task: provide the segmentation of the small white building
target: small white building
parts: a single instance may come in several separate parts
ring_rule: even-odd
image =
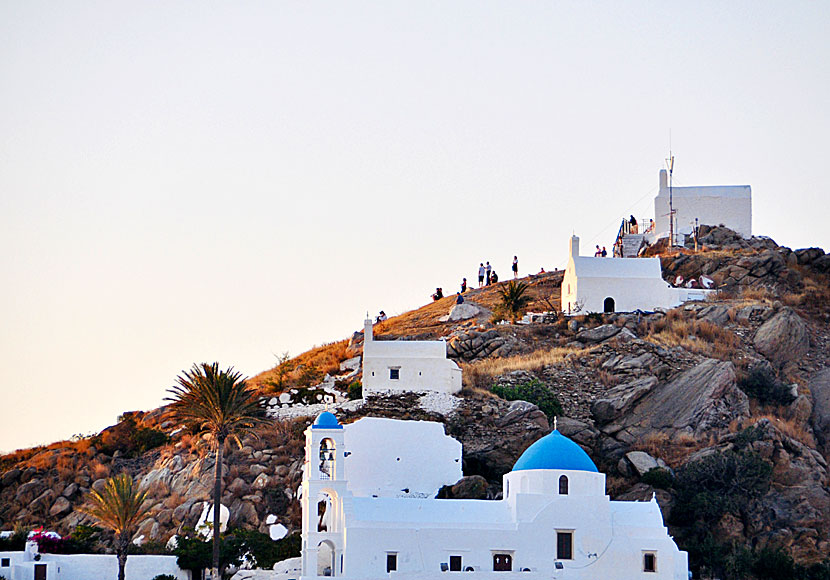
[[[461,446],[444,434],[442,424],[365,418],[343,428],[331,413],[325,412],[306,431],[306,454],[302,487],[302,578],[331,576],[363,580],[397,578],[413,580],[435,578],[444,573],[465,572],[464,578],[610,580],[652,579],[688,580],[687,554],[679,550],[665,528],[658,502],[613,502],[605,493],[605,479],[582,448],[555,430],[529,447],[503,479],[503,500],[463,500],[433,499],[440,486],[460,477]],[[352,461],[360,461],[360,469],[350,468]],[[371,461],[379,453],[384,460]],[[363,483],[352,483],[355,476]]]
[[[376,341],[373,337],[373,328],[371,319],[366,319],[364,325],[363,366],[363,377],[362,386],[364,396],[382,393],[397,392],[437,392],[453,394],[461,390],[461,370],[456,363],[446,357],[446,344],[445,340],[429,341],[400,340],[392,341]]]
[[[716,226],[722,224],[745,237],[750,237],[752,233],[751,187],[747,185],[723,186],[675,186],[669,187],[667,170],[661,170],[659,178],[659,192],[654,201],[655,227],[656,238],[668,237],[670,232],[669,221],[669,199],[671,195],[675,215],[675,245],[684,243],[681,235],[692,233],[697,218],[698,223]]]
[[[81,580],[118,578],[118,564],[116,555],[88,554],[60,554],[38,553],[37,542],[30,541],[23,552],[0,552],[0,576],[10,580]],[[168,574],[180,580],[190,580],[191,572],[179,569],[176,556],[154,555],[130,555],[127,560],[125,575],[127,580],[147,580],[161,574]]]
[[[710,290],[673,287],[663,280],[660,258],[608,258],[579,256],[579,238],[573,235],[570,240],[568,263],[565,270],[561,290],[561,308],[566,315],[600,312],[609,313],[613,312],[650,311],[673,308],[687,301],[705,299]]]

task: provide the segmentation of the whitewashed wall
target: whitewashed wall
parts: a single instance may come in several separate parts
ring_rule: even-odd
[[[26,560],[23,552],[0,552],[0,557],[9,557],[12,561],[11,573],[0,567],[0,576],[6,576],[8,580],[32,580],[34,576],[34,565],[39,564],[47,564],[47,580],[96,580],[115,579],[118,575],[118,564],[116,555],[84,554],[61,555],[55,554],[41,554],[41,561]],[[182,570],[176,565],[176,556],[150,555],[133,555],[128,557],[125,571],[127,580],[150,580],[159,574],[170,574],[181,580],[190,580],[190,572]]]
[[[348,489],[356,496],[400,497],[405,496],[417,496],[434,497],[442,486],[455,484],[462,476],[462,447],[460,442],[445,434],[443,423],[419,421],[407,421],[366,417],[344,427],[344,441],[347,455],[344,460]]]
[[[675,212],[676,234],[690,234],[694,226],[694,219],[698,218],[699,223],[715,226],[722,224],[748,238],[752,235],[751,187],[747,185],[735,186],[676,186],[672,188],[673,205]],[[654,201],[655,215],[655,228],[659,236],[667,236],[669,232],[669,200],[670,194],[665,170],[661,170],[660,179],[660,190]],[[682,238],[676,238],[675,243],[682,243]]]
[[[446,358],[446,344],[444,340],[432,341],[373,341],[371,321],[367,321],[364,327],[363,371],[363,396],[387,392],[425,392],[430,391],[453,394],[461,390],[461,370],[454,362]],[[399,379],[390,379],[390,372],[393,368],[398,370]]]

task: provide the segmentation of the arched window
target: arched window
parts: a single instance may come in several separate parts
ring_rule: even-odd
[[[563,495],[567,495],[569,492],[569,484],[567,476],[563,475],[559,479],[559,494]]]
[[[333,440],[329,438],[325,438],[320,442],[319,458],[320,462],[319,469],[324,478],[334,478],[335,453],[335,444]]]
[[[615,312],[615,300],[611,297],[606,297],[604,301],[604,308],[603,306],[604,313],[611,313]]]

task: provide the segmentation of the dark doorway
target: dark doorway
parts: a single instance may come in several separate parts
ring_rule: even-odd
[[[47,580],[47,564],[35,564],[34,569],[34,580]]]
[[[604,301],[604,313],[611,313],[615,312],[615,302],[613,298],[611,297],[607,297]]]
[[[512,571],[512,556],[509,554],[493,554],[493,571]]]

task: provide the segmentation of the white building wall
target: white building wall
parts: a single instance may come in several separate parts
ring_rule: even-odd
[[[25,557],[24,552],[1,552],[0,557],[11,559],[11,568],[0,568],[0,576],[4,576],[9,580],[32,580],[34,576],[34,567],[38,564],[47,564],[47,580],[83,580],[117,578],[118,572],[118,564],[116,555],[86,554],[61,555],[57,554],[41,554],[40,561],[34,561]],[[178,567],[175,556],[151,555],[132,555],[128,557],[125,570],[126,580],[148,580],[160,574],[169,574],[181,580],[190,580],[190,572],[182,570]]]
[[[462,445],[455,439],[446,435],[443,423],[420,421],[404,421],[382,418],[365,417],[343,427],[346,455],[344,472],[348,488],[356,497],[426,497],[433,498],[442,486],[455,484],[462,476]]]
[[[716,226],[722,224],[748,238],[752,235],[751,187],[747,184],[737,186],[676,186],[672,188],[673,207],[675,211],[676,234],[688,234],[692,232],[696,217],[699,223]],[[654,201],[655,215],[655,227],[659,237],[669,236],[669,200],[670,194],[666,170],[660,170],[660,190]],[[674,243],[682,243],[682,238],[676,238]]]
[[[363,371],[363,396],[388,392],[425,392],[432,391],[453,394],[461,391],[462,381],[461,370],[455,362],[446,358],[446,344],[444,340],[432,341],[374,341],[371,321],[367,319],[364,330]],[[398,378],[394,379],[391,374],[392,369],[397,370]]]

